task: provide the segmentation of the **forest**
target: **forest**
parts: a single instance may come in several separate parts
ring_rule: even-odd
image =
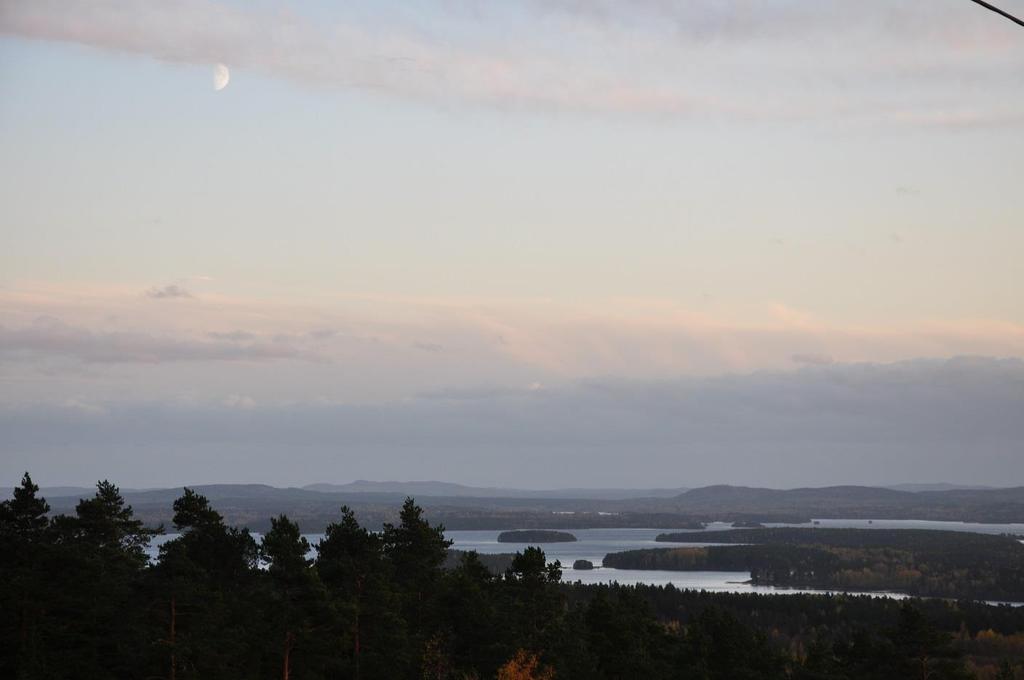
[[[752,580],[759,585],[855,590],[888,590],[924,596],[1004,601],[1024,601],[1024,545],[1015,537],[932,530],[769,528],[658,535],[658,542],[693,543],[733,543],[738,544],[627,551],[606,556],[604,565],[625,569],[703,570],[731,570],[750,571]]]
[[[443,526],[429,524],[412,498],[405,501],[398,519],[378,532],[362,527],[351,510],[343,506],[316,546],[310,546],[296,523],[281,514],[259,543],[247,530],[229,526],[204,496],[186,488],[173,504],[174,539],[161,544],[157,560],[148,559],[145,548],[162,527],[145,527],[112,483],[104,481],[69,514],[52,514],[28,474],[0,509],[0,678],[189,678],[433,678],[442,679],[613,678],[796,679],[885,678],[1024,678],[1024,610],[967,603],[910,600],[903,602],[865,597],[723,595],[653,587],[584,586],[562,583],[561,564],[548,564],[542,550],[533,546],[516,553],[503,573],[495,574],[472,552],[451,557]]]

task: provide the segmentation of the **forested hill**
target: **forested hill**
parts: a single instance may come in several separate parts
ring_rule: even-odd
[[[776,545],[804,545],[817,544],[840,548],[889,547],[896,549],[912,549],[936,552],[1003,552],[1024,557],[1024,547],[1018,537],[949,531],[918,529],[879,529],[775,527],[771,528],[737,529],[714,531],[666,533],[660,534],[654,539],[659,542],[680,543],[769,544]]]
[[[417,496],[429,517],[453,529],[501,529],[524,528],[565,529],[595,527],[643,527],[684,528],[706,521],[748,521],[802,523],[818,518],[922,519],[991,522],[1024,522],[1024,487],[1001,489],[958,489],[914,492],[872,487],[848,486],[783,490],[727,486],[697,488],[669,497],[631,498],[626,499],[525,497]],[[361,520],[374,527],[395,519],[406,494],[388,484],[362,483],[343,491],[343,487],[283,488],[258,484],[218,484],[193,487],[198,492],[216,502],[230,523],[261,531],[268,529],[270,518],[282,512],[302,521],[309,531],[319,532],[328,524],[342,503],[354,508]],[[135,509],[138,517],[152,526],[170,521],[169,505],[181,492],[180,488],[124,491],[123,496]],[[91,491],[64,487],[47,496],[54,512],[70,512],[81,498],[90,496]],[[449,487],[423,482],[440,493]]]
[[[638,498],[673,497],[685,491],[685,487],[669,488],[596,488],[575,487],[550,489],[531,489],[470,486],[448,482],[432,481],[413,481],[407,482],[358,480],[350,483],[342,484],[319,483],[307,485],[301,488],[326,493],[375,493],[400,494],[421,499],[428,497],[457,498],[549,499],[624,500]]]
[[[755,584],[825,589],[894,591],[926,596],[1024,602],[1024,546],[1014,537],[925,530],[769,528],[761,529],[665,534],[658,536],[660,542],[734,544],[629,551],[607,555],[604,565],[624,569],[705,570],[749,571]]]
[[[410,496],[420,499],[433,498],[455,500],[459,499],[505,501],[554,501],[567,500],[628,501],[633,499],[672,498],[686,491],[686,487],[666,488],[588,488],[528,489],[469,486],[455,483],[434,481],[384,482],[359,480],[344,484],[318,483],[297,487],[276,487],[265,484],[214,484],[186,485],[201,491],[212,499],[251,497],[263,498],[274,497],[321,499],[325,497],[363,497],[373,499],[403,499]],[[147,489],[123,489],[122,493],[136,501],[157,500],[175,497],[182,487],[162,487]],[[93,487],[60,486],[40,488],[42,493],[52,500],[66,497],[87,498],[94,492]]]
[[[796,516],[809,520],[813,518],[915,519],[990,522],[997,523],[1024,522],[1024,487],[996,489],[958,489],[914,492],[875,487],[853,486],[840,486],[783,490],[719,485],[692,489],[674,498],[652,500],[642,505],[645,509],[725,519],[755,516],[770,521],[774,518]]]

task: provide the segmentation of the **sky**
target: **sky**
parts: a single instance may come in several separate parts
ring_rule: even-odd
[[[46,485],[81,484],[108,477],[126,487],[218,482],[300,484],[368,479],[432,479],[498,486],[690,486],[729,483],[775,486],[949,481],[1024,485],[1024,294],[1020,262],[1024,246],[1024,30],[967,0],[845,2],[841,0],[562,0],[354,2],[0,0],[0,477],[14,483],[25,468]],[[213,87],[218,63],[231,71],[226,88]],[[1005,9],[1024,15],[1022,0],[1002,0]]]

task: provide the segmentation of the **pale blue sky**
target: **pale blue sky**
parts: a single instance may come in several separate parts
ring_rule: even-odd
[[[0,13],[0,407],[79,408],[93,414],[172,405],[394,404],[446,389],[570,390],[581,380],[610,378],[641,381],[791,371],[810,363],[892,362],[960,356],[1024,357],[1024,300],[1020,273],[1024,220],[1019,197],[1024,168],[1024,31],[965,0],[846,2],[679,2],[422,0],[416,3],[66,2],[4,0]],[[229,87],[214,92],[211,70],[220,61],[232,69]]]

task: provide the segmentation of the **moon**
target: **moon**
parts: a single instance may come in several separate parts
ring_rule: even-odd
[[[230,80],[230,73],[228,68],[224,63],[219,63],[215,65],[213,72],[213,86],[216,91],[220,91],[227,87]]]

